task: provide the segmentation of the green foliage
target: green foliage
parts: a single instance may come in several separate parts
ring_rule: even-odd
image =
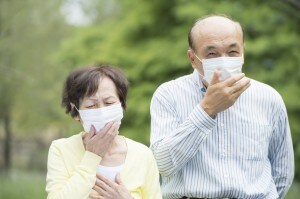
[[[121,8],[112,19],[95,23],[89,27],[79,28],[69,39],[65,41],[57,58],[59,62],[70,70],[75,67],[98,62],[109,62],[117,65],[124,69],[131,83],[128,99],[128,107],[121,131],[124,134],[148,145],[149,141],[150,124],[149,107],[152,95],[155,90],[161,83],[185,74],[191,73],[192,69],[186,56],[188,31],[196,19],[204,15],[214,13],[220,13],[228,15],[241,23],[244,29],[245,35],[246,50],[244,70],[248,76],[271,85],[281,93],[286,103],[289,115],[296,153],[297,167],[299,167],[299,152],[300,126],[298,122],[300,118],[299,89],[300,74],[299,69],[300,58],[299,53],[300,42],[299,37],[299,18],[295,17],[297,12],[283,2],[263,1],[219,1],[177,0],[172,2],[156,0],[150,1],[124,0],[120,2]],[[300,175],[296,169],[298,180]]]
[[[143,0],[90,0],[83,4],[85,11],[94,23],[88,26],[71,29],[64,21],[59,10],[63,0],[49,1],[30,0],[26,1],[11,0],[7,1],[0,0],[0,120],[3,107],[10,107],[12,118],[12,133],[17,137],[39,135],[43,138],[47,132],[60,132],[60,137],[74,134],[82,129],[81,125],[65,114],[60,105],[61,92],[65,77],[74,68],[100,62],[108,62],[121,67],[127,75],[130,82],[130,88],[128,98],[128,109],[122,122],[121,133],[149,146],[150,122],[149,107],[153,93],[158,86],[164,82],[192,72],[192,68],[186,56],[188,31],[196,19],[204,15],[215,13],[225,14],[240,22],[244,28],[246,49],[244,70],[247,76],[261,81],[271,85],[282,95],[287,107],[294,144],[296,167],[296,178],[300,180],[300,105],[299,101],[300,69],[299,11],[283,1],[260,0],[246,1],[225,0],[221,1],[195,0],[177,0],[169,1],[153,0],[149,1]],[[3,132],[0,128],[0,137]]]
[[[49,54],[58,49],[60,40],[69,32],[69,28],[65,24],[62,17],[59,13],[59,9],[61,0],[43,2],[35,0],[24,1],[13,0],[9,1],[0,1],[0,34],[0,91],[1,95],[0,102],[0,114],[5,107],[10,107],[9,111],[12,118],[12,124],[13,134],[24,135],[29,131],[33,134],[37,134],[44,129],[47,123],[55,124],[48,121],[58,121],[60,110],[53,108],[58,106],[49,106],[50,104],[57,103],[53,93],[56,92],[54,83],[56,80],[53,70],[53,62],[51,63]]]

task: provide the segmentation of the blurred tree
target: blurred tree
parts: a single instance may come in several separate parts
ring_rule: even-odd
[[[51,72],[48,67],[52,65],[47,63],[48,54],[58,48],[59,42],[65,33],[65,24],[63,19],[59,12],[61,0],[43,2],[36,0],[21,1],[17,0],[0,0],[0,91],[1,95],[0,102],[0,122],[2,122],[4,127],[4,168],[8,170],[11,166],[11,149],[12,133],[27,136],[29,134],[23,135],[29,131],[32,132],[39,131],[45,127],[45,123],[50,120],[44,114],[50,115],[53,111],[49,105],[44,103],[52,99],[49,95],[44,96],[46,88],[51,90],[48,80],[54,78],[49,76]]]
[[[116,15],[101,21],[96,16],[90,26],[80,28],[65,42],[57,56],[57,62],[62,63],[70,70],[75,67],[98,62],[111,62],[124,69],[131,83],[131,88],[129,92],[128,107],[122,127],[121,133],[149,145],[149,131],[150,125],[149,106],[152,94],[161,83],[193,71],[186,56],[187,44],[187,36],[189,29],[196,19],[204,15],[214,13],[223,13],[229,15],[242,24],[245,32],[246,53],[244,70],[248,76],[271,85],[282,94],[288,110],[295,149],[296,167],[300,166],[300,126],[299,122],[300,117],[299,90],[300,76],[299,65],[300,61],[299,52],[300,41],[299,36],[299,15],[297,10],[293,9],[284,1],[273,1],[269,0],[263,1],[256,0],[252,1],[233,1],[175,0],[171,3],[167,1],[155,0],[149,1],[127,0],[119,0],[118,6],[110,11]],[[299,168],[296,172],[297,179],[300,179],[300,173]]]

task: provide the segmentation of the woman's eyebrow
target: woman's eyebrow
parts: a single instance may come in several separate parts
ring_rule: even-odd
[[[94,97],[86,97],[86,100],[98,101],[98,98]]]
[[[104,98],[102,99],[107,100],[112,98],[115,99],[116,97],[111,95],[111,96],[104,97]]]

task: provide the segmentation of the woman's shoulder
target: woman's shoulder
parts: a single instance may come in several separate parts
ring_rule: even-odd
[[[128,146],[129,147],[135,151],[137,153],[147,154],[152,155],[152,153],[151,149],[142,143],[135,141],[129,138],[125,137],[126,142]]]
[[[78,147],[80,145],[82,145],[82,132],[78,134],[76,134],[67,138],[62,138],[52,141],[51,147],[60,148],[72,148],[70,149]]]

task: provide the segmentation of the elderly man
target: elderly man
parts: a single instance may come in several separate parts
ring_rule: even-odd
[[[294,164],[292,143],[286,108],[280,95],[272,88],[265,84],[246,77],[241,71],[244,60],[244,53],[243,32],[240,24],[224,16],[213,15],[199,19],[190,30],[188,38],[189,46],[187,54],[194,69],[193,73],[162,84],[154,93],[151,104],[151,148],[156,158],[162,179],[162,190],[164,199],[179,198],[284,198],[292,182],[294,173]]]

